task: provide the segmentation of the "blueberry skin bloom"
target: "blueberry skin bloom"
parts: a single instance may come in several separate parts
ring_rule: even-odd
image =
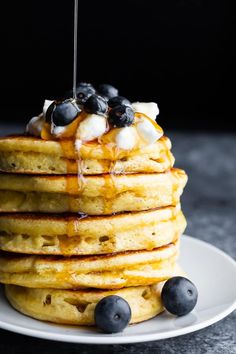
[[[134,121],[134,112],[132,108],[128,106],[124,105],[119,105],[117,106],[116,106],[110,110],[108,119],[109,123],[113,125],[114,127],[118,127],[118,128],[130,126]]]
[[[107,102],[103,97],[96,95],[91,95],[85,103],[84,105],[84,109],[87,113],[94,114],[103,115],[107,112],[108,108],[108,106]]]
[[[90,96],[96,92],[92,84],[84,82],[80,82],[76,87],[77,102],[79,105],[83,105]],[[73,90],[69,90],[64,94],[63,99],[71,99],[73,96]]]
[[[80,110],[76,103],[70,100],[66,100],[58,104],[56,104],[52,113],[52,122],[57,126],[65,126],[69,124],[77,117],[80,112]]]
[[[129,305],[127,301],[121,297],[116,295],[112,295],[104,298],[97,303],[95,310],[95,322],[97,326],[101,330],[106,333],[115,333],[122,332],[126,327],[129,323],[131,318],[131,310]]]
[[[99,94],[108,100],[113,97],[118,96],[118,91],[114,86],[107,84],[100,84],[97,91],[98,91]]]
[[[110,108],[113,108],[118,105],[122,105],[131,106],[131,102],[126,98],[122,96],[116,96],[114,97],[110,99],[109,98],[108,104]]]
[[[177,277],[170,278],[165,284],[162,290],[161,298],[165,308],[169,312],[174,315],[178,316],[182,316],[187,314],[191,312],[194,308],[197,302],[198,296],[198,291],[195,285],[188,279],[180,276],[175,276]]]
[[[91,95],[95,94],[95,90],[93,86],[90,83],[86,83],[82,82],[78,85],[77,86],[76,90],[77,98],[77,103],[83,105]]]

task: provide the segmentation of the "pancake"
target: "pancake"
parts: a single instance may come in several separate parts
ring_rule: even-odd
[[[28,256],[5,254],[0,254],[0,283],[9,284],[37,288],[71,289],[84,288],[117,289],[125,287],[144,285],[150,285],[167,279],[173,275],[179,248],[179,241],[176,242],[150,251],[145,250],[102,255],[96,256],[80,256],[67,258],[63,257],[41,256]]]
[[[14,136],[10,137],[0,138],[0,171],[5,172],[35,174],[79,174],[89,175],[107,173],[135,173],[142,172],[146,173],[163,172],[174,166],[174,157],[170,151],[171,147],[171,142],[167,137],[163,137],[155,143],[139,149],[130,151],[112,148],[108,145],[103,145],[93,142],[82,145],[79,153],[75,150],[73,141],[69,140],[60,142],[51,140],[47,141],[39,138],[24,136]]]
[[[135,211],[151,209],[171,205],[175,205],[179,202],[180,196],[187,181],[187,176],[183,170],[173,169],[168,172],[157,174],[106,175],[91,176],[87,176],[79,180],[77,176],[40,176],[5,174],[0,174],[0,212],[42,212],[49,213],[80,212],[91,215],[105,215],[125,211]]]
[[[64,216],[59,216],[20,214],[0,214],[0,249],[6,251],[12,252],[33,254],[64,255],[70,256],[76,255],[100,254],[132,250],[151,249],[160,247],[174,241],[177,237],[183,233],[186,226],[186,221],[182,213],[179,204],[175,207],[167,207],[148,211],[133,213],[125,213],[103,217],[92,217]]]
[[[97,303],[103,298],[110,295],[118,295],[125,299],[130,304],[132,315],[130,323],[135,323],[150,319],[163,311],[160,293],[161,283],[155,286],[147,286],[131,287],[113,291],[109,290],[79,290],[75,291],[71,290],[41,289],[35,289],[11,285],[7,285],[5,289],[6,295],[9,301],[14,308],[22,313],[37,319],[45,321],[49,321],[55,323],[75,325],[94,325],[94,310]]]

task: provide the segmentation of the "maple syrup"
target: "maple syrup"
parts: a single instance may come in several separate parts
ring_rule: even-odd
[[[74,210],[73,206],[74,200],[73,196],[79,194],[83,191],[86,181],[84,176],[86,165],[90,160],[97,160],[101,167],[100,167],[104,181],[104,207],[103,214],[108,215],[112,214],[114,197],[117,193],[116,179],[119,178],[116,174],[117,169],[116,167],[117,161],[123,158],[127,159],[138,152],[146,143],[142,138],[137,136],[136,144],[133,150],[127,151],[118,148],[115,143],[116,134],[119,129],[112,129],[95,141],[87,142],[82,142],[78,147],[76,134],[79,123],[86,117],[85,112],[81,112],[75,120],[65,128],[62,135],[57,139],[60,143],[64,158],[66,162],[66,192],[68,196],[68,212]],[[78,0],[74,0],[74,44],[73,67],[73,99],[77,100],[77,91],[76,87],[77,79],[78,39]],[[69,218],[67,224],[67,236],[73,236],[78,235],[79,231],[79,223],[82,217],[87,217],[78,210],[79,217]],[[139,120],[144,118],[148,120],[161,135],[163,133],[162,129],[158,124],[143,113],[136,112],[134,125],[137,126]],[[49,124],[45,124],[42,133],[42,138],[49,140],[55,140],[51,133]],[[165,139],[163,139],[165,148],[163,152],[169,160],[169,164],[173,161],[167,147]],[[77,178],[74,177],[75,169],[77,172]]]
[[[77,92],[76,88],[77,80],[77,67],[78,45],[78,0],[74,0],[74,48],[73,67],[73,97],[76,101],[77,97]]]
[[[70,196],[76,195],[82,190],[85,182],[83,175],[82,161],[79,150],[75,145],[76,136],[76,132],[78,125],[82,118],[81,115],[70,125],[69,132],[70,139],[61,139],[60,142],[64,157],[65,157],[67,166],[66,183],[66,192],[68,196],[68,210],[71,211],[73,210],[73,198]],[[73,68],[73,99],[76,100],[77,98],[76,86],[77,84],[77,67],[78,45],[78,0],[74,0],[74,45]],[[67,237],[73,237],[79,234],[79,221],[83,218],[88,216],[78,211],[79,216],[68,218],[67,223]],[[74,175],[70,175],[73,171],[76,163],[77,177],[78,178],[74,178]],[[61,241],[60,246],[63,253],[65,252],[66,247],[63,247],[63,241]]]

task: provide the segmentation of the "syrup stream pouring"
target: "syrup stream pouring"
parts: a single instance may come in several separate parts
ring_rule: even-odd
[[[76,99],[77,99],[76,87],[77,81],[77,61],[78,39],[78,0],[74,0],[74,49],[73,74],[73,98]]]

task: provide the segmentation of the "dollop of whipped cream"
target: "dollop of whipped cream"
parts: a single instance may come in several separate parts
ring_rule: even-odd
[[[98,115],[94,114],[88,114],[86,118],[82,120],[78,127],[76,134],[76,136],[79,140],[86,141],[91,141],[96,139],[103,135],[107,130],[107,121],[105,117],[103,116]]]
[[[158,105],[154,102],[136,102],[132,103],[132,107],[135,113],[135,118],[132,125],[121,128],[115,128],[112,126],[109,127],[108,120],[106,115],[90,114],[83,111],[73,122],[65,126],[57,126],[48,122],[48,117],[46,123],[46,116],[48,108],[55,101],[45,100],[42,113],[37,117],[33,117],[29,122],[26,128],[27,133],[38,137],[42,135],[45,125],[47,126],[48,136],[46,133],[46,139],[60,139],[74,137],[76,150],[80,150],[82,144],[88,142],[98,139],[98,143],[105,144],[110,143],[119,148],[125,150],[130,150],[147,145],[153,144],[162,137],[163,131],[159,125],[155,121],[156,117],[159,113]]]
[[[66,126],[56,126],[52,124],[51,127],[51,134],[57,136],[55,137],[59,137],[61,136],[66,132],[67,128]]]
[[[136,113],[137,112],[142,113],[146,115],[150,118],[154,120],[156,119],[157,115],[159,115],[159,109],[157,103],[153,102],[134,102],[133,104],[132,102],[132,107]]]
[[[41,135],[42,130],[45,123],[45,119],[47,110],[49,107],[54,101],[49,100],[45,100],[44,103],[43,108],[43,112],[37,116],[31,118],[26,127],[25,132],[30,135],[38,137],[42,136]]]
[[[139,118],[141,119],[137,122],[136,127],[138,133],[144,141],[148,144],[152,144],[154,143],[162,137],[163,133],[161,130],[157,130],[154,124],[155,124],[153,121],[149,120],[146,118]]]
[[[39,137],[41,136],[41,132],[43,128],[45,121],[45,119],[43,113],[42,113],[38,116],[32,117],[28,123],[25,130],[26,133],[33,136]]]
[[[115,142],[118,148],[125,150],[132,150],[135,146],[137,141],[136,136],[136,131],[134,127],[131,126],[129,127],[120,128],[117,133],[115,138]]]
[[[54,101],[50,100],[45,100],[44,102],[43,109],[43,113],[44,117],[46,117],[46,113],[49,107]]]

